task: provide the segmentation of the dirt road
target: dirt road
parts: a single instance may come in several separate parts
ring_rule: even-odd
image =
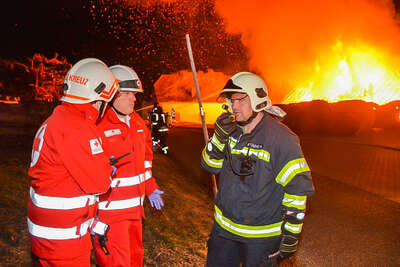
[[[386,149],[374,146],[352,144],[336,138],[322,137],[304,137],[302,142],[306,157],[310,164],[313,171],[313,178],[317,193],[309,199],[306,219],[303,230],[302,239],[295,261],[295,266],[400,266],[400,204],[387,199],[386,193],[390,192],[390,198],[400,195],[400,190],[398,186],[400,159],[400,152],[394,149]],[[195,174],[190,178],[201,186],[210,186],[209,176],[202,171],[198,165],[188,162],[199,162],[200,158],[199,152],[203,144],[203,140],[200,129],[190,128],[173,128],[170,133],[169,142],[171,157]]]

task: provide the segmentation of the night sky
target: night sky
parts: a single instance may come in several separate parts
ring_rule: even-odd
[[[72,64],[83,58],[94,57],[103,60],[107,65],[122,64],[132,66],[140,76],[144,85],[152,86],[157,79],[163,74],[173,73],[185,69],[190,69],[185,40],[185,34],[190,32],[197,70],[206,70],[210,68],[221,71],[225,66],[235,64],[245,66],[247,61],[246,49],[240,41],[240,35],[226,34],[222,18],[217,15],[214,6],[214,0],[187,1],[166,3],[156,1],[150,6],[125,5],[126,1],[104,0],[69,1],[65,0],[42,0],[40,1],[7,1],[7,6],[2,6],[0,13],[2,37],[0,53],[0,58],[25,61],[35,53],[40,53],[49,58],[53,57],[55,52],[64,57]],[[191,12],[187,12],[187,4],[191,4]]]
[[[2,39],[0,53],[0,57],[10,59],[20,59],[40,52],[51,58],[56,51],[70,60],[78,60],[86,51],[88,47],[101,46],[108,42],[107,36],[102,36],[101,38],[92,32],[90,34],[90,29],[93,23],[88,5],[94,2],[99,2],[88,0],[84,1],[68,0],[41,0],[37,1],[5,1],[2,5],[0,12],[1,33]],[[400,0],[393,0],[396,6],[396,10],[400,12]],[[106,0],[105,2],[115,2]]]
[[[42,53],[51,58],[56,51],[63,55],[70,57],[77,53],[82,42],[86,42],[89,22],[88,11],[82,8],[81,1],[72,1],[58,0],[56,1],[42,0],[40,1],[9,1],[5,2],[0,11],[1,31],[2,40],[1,45],[0,56],[9,59],[21,59],[27,56],[31,56],[35,53]]]
[[[0,13],[1,33],[2,39],[0,53],[0,57],[10,59],[19,59],[28,56],[32,56],[34,52],[39,52],[49,56],[53,56],[55,51],[63,55],[72,60],[80,59],[82,48],[93,45],[100,46],[103,44],[94,41],[96,38],[89,33],[91,18],[89,10],[87,6],[91,1],[61,0],[40,0],[38,1],[3,1]],[[393,0],[396,6],[397,11],[400,12],[400,0]]]

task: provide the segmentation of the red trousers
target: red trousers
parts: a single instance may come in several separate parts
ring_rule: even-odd
[[[110,254],[106,256],[99,244],[98,239],[94,237],[94,248],[96,263],[97,264],[102,267],[108,267],[112,266],[115,267],[119,266],[124,267],[141,267],[143,264],[143,258],[144,250],[142,242],[142,220],[127,220],[111,224],[107,235],[108,242],[107,240],[106,245]]]
[[[86,254],[88,255],[83,255],[75,258],[69,259],[55,260],[57,259],[48,259],[36,258],[34,255],[34,261],[33,266],[50,267],[89,267],[91,266],[90,261],[90,253]]]

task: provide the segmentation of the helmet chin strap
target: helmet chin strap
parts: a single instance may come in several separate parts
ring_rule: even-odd
[[[258,112],[256,112],[252,111],[252,115],[250,116],[248,120],[239,122],[237,122],[238,125],[243,127],[247,125],[252,122],[255,117],[257,116]]]
[[[99,110],[99,114],[97,120],[99,120],[104,114],[105,109],[106,105],[106,103],[103,99],[101,102],[101,104]]]
[[[113,102],[110,103],[110,104],[114,111],[118,114],[122,116],[125,116],[130,114],[125,114],[118,110],[113,104]]]

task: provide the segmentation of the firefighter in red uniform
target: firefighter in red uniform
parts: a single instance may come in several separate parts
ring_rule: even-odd
[[[103,132],[105,143],[104,149],[113,155],[121,154],[129,147],[131,154],[116,164],[117,170],[112,178],[111,189],[107,194],[100,196],[98,220],[110,226],[107,235],[107,252],[101,245],[101,235],[95,234],[94,241],[96,263],[100,266],[142,266],[144,249],[142,243],[142,219],[144,215],[143,203],[145,194],[149,199],[151,205],[159,210],[164,205],[160,195],[164,193],[159,190],[155,180],[152,176],[151,169],[153,156],[152,149],[152,142],[149,130],[142,119],[134,110],[135,100],[135,94],[143,91],[140,81],[137,75],[131,68],[121,65],[109,67],[119,82],[120,90],[107,110],[105,115],[98,125],[99,129]]]
[[[76,63],[68,72],[64,81],[64,94],[61,99],[62,104],[56,107],[51,115],[41,126],[37,132],[34,140],[30,167],[28,173],[32,179],[28,204],[28,216],[27,220],[30,237],[32,253],[41,266],[90,266],[90,260],[91,242],[88,230],[91,226],[96,211],[97,201],[97,195],[106,192],[110,186],[113,168],[110,164],[109,156],[105,154],[100,133],[97,129],[95,124],[98,118],[102,115],[107,103],[111,100],[118,89],[118,85],[113,74],[102,61],[92,58],[87,58]]]

